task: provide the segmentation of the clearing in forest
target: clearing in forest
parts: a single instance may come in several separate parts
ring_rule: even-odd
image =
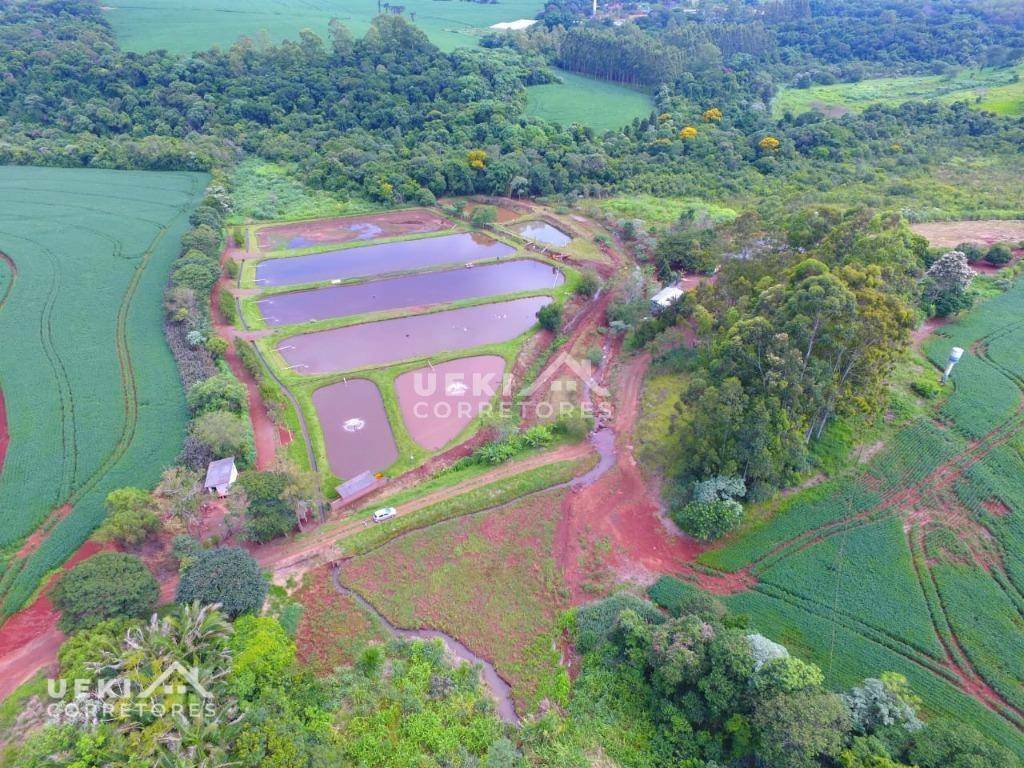
[[[0,249],[7,257],[0,282],[0,379],[10,439],[0,477],[0,598],[4,615],[16,611],[33,592],[41,577],[65,561],[86,539],[103,518],[105,495],[114,488],[127,485],[150,487],[173,461],[183,439],[186,413],[180,380],[163,333],[162,295],[192,209],[204,189],[206,177],[200,174],[0,167]]]
[[[999,242],[1007,242],[1014,246],[1024,240],[1024,220],[988,220],[941,221],[912,224],[911,229],[916,233],[926,238],[933,247],[950,248],[966,242],[989,245]]]
[[[712,571],[693,570],[691,577],[713,587],[721,572],[744,577],[728,602],[774,638],[820,664],[834,686],[843,687],[885,669],[906,674],[930,711],[970,722],[1019,752],[1024,741],[1024,494],[1024,313],[1024,281],[952,324],[940,328],[923,349],[938,370],[953,345],[969,350],[954,372],[952,390],[933,415],[907,423],[858,476],[840,478],[789,497],[769,522],[752,526],[720,548],[702,554],[699,562]]]
[[[1005,116],[1016,116],[1024,114],[1024,82],[1020,79],[1024,71],[1024,63],[1014,67],[971,69],[952,75],[926,75],[868,79],[853,83],[838,83],[830,85],[815,85],[807,88],[783,87],[772,101],[773,115],[780,118],[786,111],[794,115],[816,109],[829,117],[838,117],[848,112],[858,112],[878,104],[894,106],[910,101],[936,100],[946,103],[965,101],[973,108],[986,110]]]
[[[654,109],[650,96],[638,90],[595,78],[587,77],[562,70],[555,70],[562,82],[527,87],[527,114],[568,126],[575,122],[591,128],[598,133],[618,129],[632,122],[634,118],[645,117]]]

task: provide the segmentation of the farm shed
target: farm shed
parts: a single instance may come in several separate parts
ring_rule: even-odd
[[[378,478],[368,469],[336,487],[339,498],[331,503],[331,510],[336,511],[359,498],[368,494],[380,486],[384,481]]]
[[[651,297],[651,303],[652,311],[656,313],[671,306],[683,296],[683,291],[678,285],[674,284],[665,287]]]
[[[204,490],[222,497],[227,496],[233,483],[237,480],[238,473],[233,456],[209,463],[204,484]]]

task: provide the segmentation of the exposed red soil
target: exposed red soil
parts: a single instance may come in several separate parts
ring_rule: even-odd
[[[20,559],[24,558],[35,552],[48,536],[54,525],[68,515],[73,507],[69,503],[64,505],[52,511],[45,520],[26,540],[15,556]]]
[[[912,345],[915,349],[920,350],[923,344],[931,334],[940,328],[952,322],[953,318],[949,317],[932,317],[927,319],[917,328],[911,332]]]
[[[960,221],[930,222],[912,224],[910,229],[929,240],[930,244],[935,247],[952,247],[967,242],[989,245],[999,242],[1016,243],[1024,239],[1024,220],[979,220],[975,221],[964,220]]]
[[[1003,501],[997,498],[993,498],[983,502],[983,507],[992,514],[998,517],[1003,517],[1010,514],[1011,510]]]
[[[287,248],[302,248],[320,244],[350,242],[356,240],[367,240],[433,232],[448,228],[452,223],[435,212],[425,209],[388,211],[379,214],[316,220],[261,227],[255,235],[260,249],[264,251]]]
[[[88,540],[62,567],[60,572],[51,577],[36,600],[29,606],[16,613],[0,626],[0,700],[4,699],[15,689],[27,681],[39,670],[55,663],[58,650],[65,637],[57,628],[58,613],[54,609],[48,595],[61,574],[100,551],[111,551],[113,547]]]
[[[211,309],[214,330],[228,343],[225,358],[235,376],[246,386],[248,393],[249,412],[253,430],[257,457],[256,464],[258,470],[265,470],[272,466],[276,458],[278,444],[288,444],[281,439],[288,430],[279,430],[261,396],[258,383],[242,363],[235,349],[234,343],[235,337],[239,335],[236,329],[226,321],[219,309],[219,295],[222,290],[226,290],[230,284],[229,278],[224,277],[215,285],[211,295]],[[231,249],[226,249],[222,255],[222,266],[232,255]],[[288,432],[289,442],[291,437]]]

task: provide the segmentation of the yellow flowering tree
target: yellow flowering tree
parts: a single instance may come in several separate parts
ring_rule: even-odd
[[[679,134],[679,138],[686,140],[694,139],[698,135],[698,131],[694,126],[690,125],[691,126],[687,126],[680,130]]]
[[[758,145],[760,149],[766,152],[773,152],[778,150],[780,146],[780,141],[775,137],[768,135],[761,139]]]
[[[707,122],[719,122],[722,120],[723,114],[721,110],[715,106],[706,110],[703,114],[703,119]]]
[[[484,170],[486,165],[487,155],[485,151],[480,149],[469,150],[467,157],[469,166],[476,170]]]

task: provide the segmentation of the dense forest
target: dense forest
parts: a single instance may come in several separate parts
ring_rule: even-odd
[[[955,105],[922,104],[875,108],[839,121],[824,121],[812,114],[774,122],[768,108],[777,80],[754,57],[733,55],[724,67],[723,51],[704,34],[675,28],[658,33],[588,26],[505,36],[490,48],[440,53],[419,30],[397,16],[380,17],[365,38],[354,40],[341,24],[333,24],[328,42],[306,32],[299,41],[257,46],[249,41],[187,57],[122,52],[90,0],[19,1],[0,9],[0,162],[145,169],[206,169],[229,164],[245,152],[288,164],[310,186],[381,202],[429,202],[441,194],[600,195],[613,190],[717,196],[753,193],[778,206],[810,182],[827,189],[869,180],[878,187],[922,182],[929,166],[952,152],[964,157],[1017,156],[1024,145],[1023,125]],[[654,113],[602,138],[582,126],[557,126],[524,115],[525,87],[554,77],[546,63],[561,56],[600,63],[598,74],[626,82],[653,83],[644,61],[657,73]],[[484,162],[471,166],[466,156],[475,149],[485,152]],[[660,55],[679,46],[682,56]]]

